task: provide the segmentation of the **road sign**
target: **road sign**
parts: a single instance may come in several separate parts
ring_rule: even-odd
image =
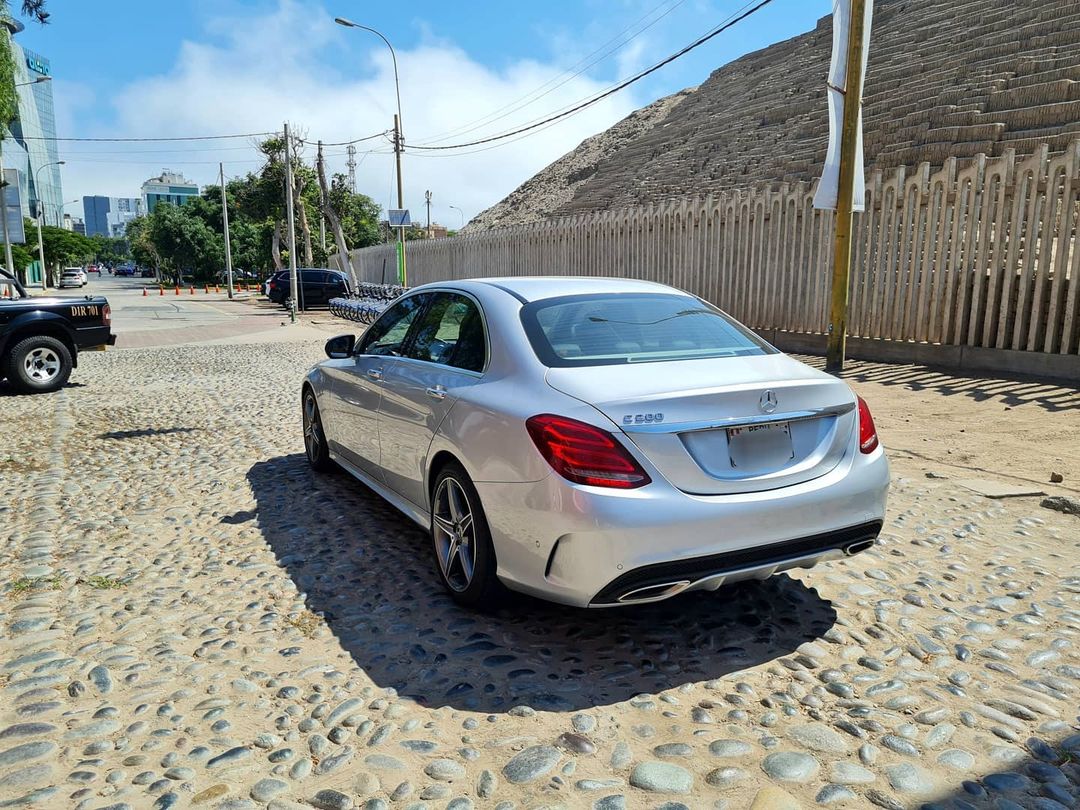
[[[408,227],[410,223],[410,214],[408,209],[390,209],[388,212],[388,220],[391,227]]]
[[[22,244],[26,243],[19,184],[19,175],[17,169],[4,169],[4,180],[3,193],[5,214],[7,221],[8,240],[13,244]]]

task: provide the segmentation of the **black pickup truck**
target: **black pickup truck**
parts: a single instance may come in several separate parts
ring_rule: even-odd
[[[64,297],[30,296],[18,280],[5,271],[0,269],[0,379],[5,377],[16,390],[26,393],[52,392],[65,384],[77,363],[79,350],[101,350],[115,343],[116,337],[111,331],[111,313],[107,299],[101,296]]]

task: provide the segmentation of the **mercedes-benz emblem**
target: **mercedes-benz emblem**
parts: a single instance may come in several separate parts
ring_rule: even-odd
[[[766,390],[761,395],[759,402],[760,409],[763,413],[770,414],[774,412],[778,405],[778,400],[776,394],[771,390]]]

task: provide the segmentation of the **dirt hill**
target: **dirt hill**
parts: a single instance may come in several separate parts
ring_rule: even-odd
[[[1080,2],[1066,0],[877,0],[864,101],[865,146],[868,166],[884,168],[928,162],[939,166],[947,156],[1001,155],[1009,147],[1026,154],[1042,141],[1058,152],[1080,134]],[[469,230],[516,224],[544,218],[711,192],[764,181],[812,180],[820,173],[828,135],[825,81],[831,49],[831,18],[825,17],[810,32],[740,58],[715,71],[702,85],[661,99],[586,141],[470,222]]]

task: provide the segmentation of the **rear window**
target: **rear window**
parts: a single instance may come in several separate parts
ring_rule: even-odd
[[[532,302],[523,307],[521,316],[525,330],[536,354],[544,364],[553,367],[588,366],[769,354],[777,351],[714,307],[688,295],[657,293],[624,293],[559,297]]]

